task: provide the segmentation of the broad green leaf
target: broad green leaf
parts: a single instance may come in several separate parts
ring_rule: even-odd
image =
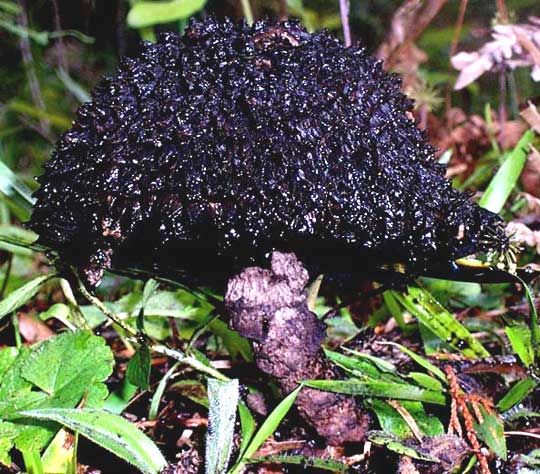
[[[166,466],[167,462],[153,441],[122,417],[103,411],[92,409],[47,408],[22,412],[21,415],[32,419],[53,421],[75,431],[133,465],[145,474],[158,474]]]
[[[311,380],[307,381],[303,381],[303,385],[322,390],[367,397],[374,397],[392,399],[419,401],[441,405],[446,405],[446,400],[445,395],[440,392],[421,388],[411,384],[387,382],[382,381],[368,380],[364,381],[360,380]]]
[[[272,435],[291,408],[302,388],[302,384],[283,399],[266,419],[261,426],[234,467],[230,472],[230,474],[238,474],[241,472],[246,461],[253,456],[266,439]]]
[[[518,181],[526,161],[529,150],[529,144],[533,141],[535,134],[533,130],[528,130],[521,138],[514,149],[505,160],[491,181],[479,202],[480,206],[494,213],[500,212]]]
[[[409,427],[401,415],[390,405],[384,400],[373,399],[369,401],[369,405],[374,411],[384,432],[391,434],[401,439],[406,439],[411,437],[412,433]],[[428,436],[434,436],[444,434],[444,427],[437,417],[426,414],[422,404],[419,402],[410,402],[404,401],[400,403],[410,414],[416,422],[422,433]]]
[[[209,379],[208,384],[209,416],[209,423],[206,441],[206,457],[205,470],[206,474],[224,474],[227,468],[232,450],[237,407],[239,398],[239,385],[238,380],[232,380],[225,382],[214,379]]]
[[[140,1],[133,5],[128,14],[127,19],[128,25],[133,28],[142,28],[154,25],[172,22],[190,17],[205,6],[207,0],[171,0],[169,1]]]
[[[50,275],[46,275],[38,277],[28,282],[24,285],[11,293],[4,299],[0,303],[0,319],[10,314],[21,306],[25,304],[38,293],[43,284],[55,276],[54,274]]]
[[[411,457],[412,458],[430,462],[441,462],[438,458],[425,453],[421,453],[412,447],[404,444],[401,440],[389,434],[378,431],[372,431],[368,433],[368,440],[377,445],[384,446],[390,450],[399,454]]]
[[[127,382],[140,388],[146,391],[149,387],[149,384],[151,365],[150,351],[147,345],[143,343],[129,361],[126,370],[126,378]]]
[[[340,474],[347,474],[349,471],[349,466],[334,460],[314,457],[308,457],[297,455],[274,455],[276,456],[271,456],[256,458],[252,458],[249,460],[249,464],[260,463],[285,464],[300,465],[304,471],[309,472],[309,468],[339,473]]]
[[[483,419],[481,423],[475,423],[475,430],[481,440],[482,439],[493,453],[503,460],[507,460],[507,453],[506,442],[504,434],[504,426],[502,421],[497,414],[493,413],[488,414],[484,407],[479,406]]]
[[[504,412],[510,409],[521,402],[532,390],[534,390],[538,383],[534,380],[530,378],[526,378],[528,379],[521,380],[514,384],[511,388],[497,404],[497,408],[500,412]]]
[[[514,353],[517,354],[525,366],[529,367],[534,364],[534,350],[532,346],[531,333],[530,329],[524,325],[514,325],[510,326],[506,326],[505,331],[512,347]]]
[[[0,380],[0,420],[12,421],[17,430],[16,445],[20,450],[38,452],[52,439],[59,426],[50,422],[28,422],[19,418],[21,411],[39,408],[54,407],[73,408],[84,398],[88,407],[100,405],[107,394],[107,389],[104,383],[112,371],[113,355],[103,339],[88,332],[76,332],[67,332],[49,339],[31,348],[23,347],[9,365],[0,364],[4,372]],[[0,360],[5,361],[7,352],[1,351]]]
[[[489,353],[471,334],[464,326],[460,323],[444,308],[424,289],[416,287],[409,287],[407,295],[402,295],[394,291],[395,296],[405,308],[442,340],[467,357],[490,357]]]

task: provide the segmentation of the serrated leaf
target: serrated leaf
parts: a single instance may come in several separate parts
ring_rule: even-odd
[[[459,322],[423,288],[409,287],[407,295],[402,295],[396,292],[394,294],[400,303],[423,324],[442,340],[467,357],[490,357],[489,353],[472,335],[463,325]]]
[[[46,282],[56,275],[45,275],[36,278],[28,282],[24,285],[11,293],[4,299],[0,303],[0,319],[10,314],[17,309],[27,303],[30,299],[34,297],[42,286]]]
[[[85,396],[85,403],[89,406],[100,405],[107,394],[107,388],[103,382],[112,373],[113,355],[103,339],[88,332],[81,331],[76,333],[68,332],[51,338],[31,348],[23,347],[4,373],[0,381],[0,419],[12,421],[17,428],[16,446],[21,450],[38,452],[52,439],[59,426],[51,422],[28,422],[20,418],[20,412],[31,409],[51,407],[75,407]]]
[[[149,385],[151,366],[151,360],[149,348],[146,344],[142,344],[130,360],[129,360],[126,371],[126,378],[127,382],[144,390],[148,390],[150,383]]]
[[[307,381],[303,381],[304,385],[321,390],[360,396],[417,401],[419,401],[441,405],[446,405],[446,400],[445,395],[440,392],[421,388],[411,384],[389,382],[370,380],[311,380]]]
[[[128,14],[127,19],[128,25],[133,28],[142,28],[154,25],[172,22],[187,18],[203,8],[207,0],[172,0],[168,1],[157,1],[153,2],[145,1],[140,1],[133,5]]]
[[[32,419],[53,421],[61,424],[85,437],[133,465],[145,474],[158,474],[167,464],[166,460],[151,439],[122,417],[103,411],[92,409],[82,409],[51,408],[25,411],[21,415]]]
[[[238,380],[232,380],[225,382],[214,379],[209,379],[208,384],[209,416],[209,423],[206,441],[206,463],[205,470],[206,474],[222,474],[226,472],[232,450],[237,407],[239,398],[239,385]]]

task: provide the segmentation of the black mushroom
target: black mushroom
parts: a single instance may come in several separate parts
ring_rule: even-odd
[[[410,114],[414,103],[400,91],[400,78],[383,71],[381,63],[359,47],[346,48],[326,31],[310,34],[295,21],[277,23],[259,22],[254,25],[209,19],[191,22],[183,35],[163,33],[155,44],[143,43],[135,56],[123,59],[114,77],[104,78],[92,93],[92,101],[81,106],[71,129],[61,137],[42,177],[30,226],[39,234],[41,243],[53,249],[78,269],[86,284],[97,285],[106,270],[142,269],[197,284],[224,287],[227,279],[249,265],[265,265],[272,251],[294,252],[311,273],[358,272],[365,274],[381,265],[402,261],[420,275],[435,262],[448,262],[478,251],[502,251],[508,244],[500,218],[474,204],[467,195],[452,188],[425,137]]]

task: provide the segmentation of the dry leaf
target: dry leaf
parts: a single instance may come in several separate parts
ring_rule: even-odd
[[[520,112],[521,117],[525,120],[526,123],[538,133],[540,134],[540,113],[537,108],[533,103],[529,102],[529,106],[525,109]]]
[[[530,18],[527,24],[500,24],[493,27],[491,31],[492,40],[484,44],[479,50],[472,52],[460,52],[451,58],[451,62],[454,68],[461,71],[455,86],[456,90],[462,89],[476,80],[486,72],[496,70],[514,69],[518,67],[531,67],[531,76],[534,81],[540,81],[540,22],[538,18]]]
[[[540,153],[531,145],[531,152],[528,156],[526,164],[521,176],[521,181],[525,192],[537,198],[540,198]]]
[[[534,231],[524,224],[519,222],[512,221],[508,224],[507,229],[508,234],[511,235],[518,242],[529,247],[535,248],[536,252],[540,255],[540,231]]]

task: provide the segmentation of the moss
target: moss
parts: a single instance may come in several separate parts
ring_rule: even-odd
[[[470,201],[468,196],[452,188],[426,139],[411,118],[412,101],[400,92],[400,79],[383,71],[380,63],[359,47],[346,48],[326,31],[310,35],[297,23],[257,23],[253,27],[210,19],[190,23],[183,37],[170,33],[160,36],[156,44],[143,43],[137,55],[122,61],[114,77],[103,79],[93,92],[92,101],[80,107],[72,128],[63,135],[44,171],[30,227],[40,234],[41,242],[57,250],[69,262],[77,266],[88,283],[97,284],[106,268],[138,267],[203,284],[223,284],[224,279],[245,266],[264,263],[273,249],[295,252],[311,271],[368,271],[380,264],[403,261],[420,274],[434,262],[451,260],[479,251],[500,250],[508,244],[499,218]]]

